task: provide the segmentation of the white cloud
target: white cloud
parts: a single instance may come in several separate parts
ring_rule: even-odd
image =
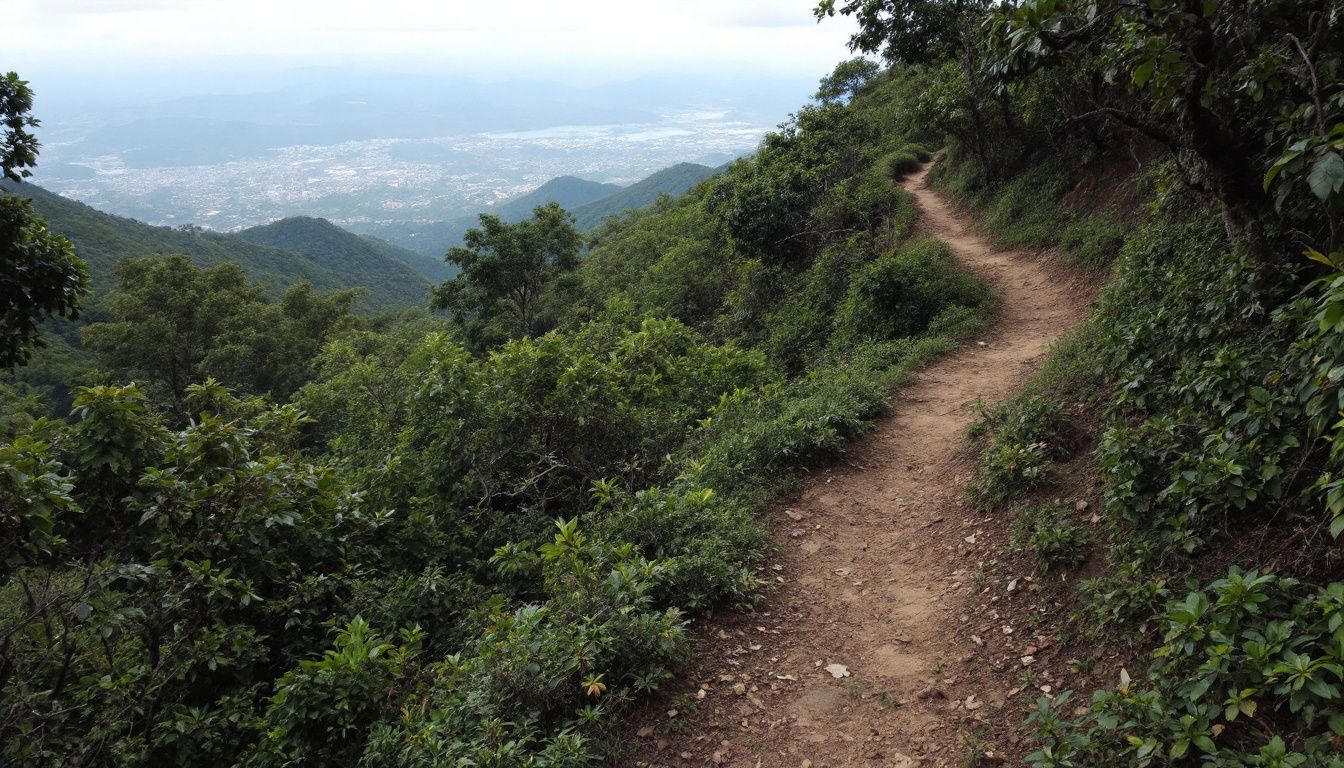
[[[847,54],[848,22],[833,20],[817,25],[811,14],[815,0],[577,0],[513,0],[507,3],[484,3],[459,0],[75,0],[0,0],[0,9],[7,18],[6,57],[17,68],[28,62],[79,64],[208,62],[211,58],[250,57],[289,63],[375,63],[380,65],[458,68],[475,64],[543,75],[558,68],[597,70],[626,67],[648,70],[663,66],[731,66],[819,75]]]

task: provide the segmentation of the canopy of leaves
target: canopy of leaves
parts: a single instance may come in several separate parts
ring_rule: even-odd
[[[0,190],[0,370],[26,363],[34,346],[39,344],[39,325],[49,317],[76,318],[81,300],[88,290],[88,277],[85,265],[76,255],[70,241],[49,231],[45,221],[35,215],[29,203]],[[16,182],[30,175],[37,158],[38,142],[30,130],[39,124],[30,114],[32,106],[32,91],[13,71],[0,77],[0,124],[5,128],[0,140],[0,171],[4,179]]]

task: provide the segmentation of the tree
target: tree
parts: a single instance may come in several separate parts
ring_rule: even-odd
[[[511,338],[536,336],[544,330],[539,319],[543,290],[558,277],[578,266],[582,240],[574,226],[572,217],[555,202],[535,208],[531,218],[511,225],[492,215],[482,214],[479,218],[481,226],[468,231],[464,237],[465,247],[454,247],[446,254],[446,261],[461,268],[461,274],[435,288],[433,303],[434,308],[447,310],[478,339],[491,335],[502,335]]]
[[[1274,210],[1264,170],[1277,153],[1266,138],[1280,136],[1290,156],[1281,166],[1289,195],[1292,182],[1306,181],[1319,200],[1328,202],[1344,185],[1344,164],[1337,146],[1341,110],[1340,51],[1344,44],[1344,29],[1336,0],[1260,0],[1250,3],[1221,0],[1183,0],[1165,3],[1132,3],[1125,0],[1026,0],[992,19],[990,40],[994,51],[990,72],[1004,87],[1038,70],[1088,62],[1103,69],[1109,87],[1098,90],[1088,111],[1068,117],[1070,121],[1106,119],[1168,148],[1190,186],[1212,197],[1221,207],[1228,236],[1245,241],[1263,264],[1273,257],[1264,232],[1266,216]],[[1335,244],[1339,236],[1334,217],[1324,238]],[[1320,138],[1298,144],[1304,134]]]
[[[880,73],[881,69],[877,62],[863,57],[855,57],[838,64],[832,73],[822,79],[814,98],[824,104],[831,104],[853,98],[866,84]]]
[[[88,291],[87,268],[67,239],[49,231],[45,222],[33,212],[29,203],[6,192],[0,196],[0,319],[0,368],[9,368],[26,363],[34,347],[40,345],[39,326],[48,317],[77,318],[81,299]],[[7,181],[18,182],[30,175],[37,158],[38,142],[29,129],[37,127],[38,121],[31,116],[32,93],[27,83],[12,72],[0,77],[0,122],[5,127],[0,146],[0,170]]]
[[[871,53],[880,52],[891,63],[927,64],[940,62],[958,56],[964,48],[964,36],[967,19],[988,6],[987,0],[847,0],[839,4],[834,0],[821,0],[813,11],[818,21],[838,14],[855,17],[860,29],[852,35],[849,43],[851,50]]]
[[[965,86],[958,95],[959,106],[967,114],[970,129],[968,146],[976,156],[985,172],[994,178],[998,173],[997,157],[991,150],[991,132],[985,112],[987,102],[980,57],[983,13],[989,6],[988,0],[847,0],[841,5],[834,0],[821,0],[813,12],[819,21],[838,14],[855,17],[860,29],[852,35],[849,46],[852,51],[881,54],[890,64],[934,65],[956,60],[961,66]],[[1012,111],[1004,103],[1002,112],[1006,115]]]
[[[133,376],[143,377],[159,387],[172,406],[181,411],[187,388],[210,376],[249,393],[286,397],[309,379],[311,361],[324,341],[336,332],[352,327],[355,321],[350,312],[358,291],[316,294],[308,284],[293,285],[278,304],[267,300],[261,287],[248,281],[241,267],[231,262],[200,269],[185,255],[131,259],[118,267],[119,288],[106,301],[114,320],[90,325],[83,331],[87,345],[104,355],[109,365]]]

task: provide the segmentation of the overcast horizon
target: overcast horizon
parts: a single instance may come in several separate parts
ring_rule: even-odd
[[[299,67],[373,68],[381,71],[464,76],[479,80],[546,79],[573,85],[597,85],[653,74],[769,73],[779,77],[819,77],[845,56],[852,21],[841,17],[818,25],[811,12],[816,0],[687,0],[671,8],[606,0],[558,4],[541,0],[517,0],[504,15],[494,7],[395,0],[372,4],[343,0],[0,0],[11,33],[6,37],[6,66],[33,80],[47,79],[64,87],[81,76],[104,87],[126,77],[159,79],[163,82],[122,82],[126,90],[230,84],[246,92],[252,79],[262,84],[272,73]]]

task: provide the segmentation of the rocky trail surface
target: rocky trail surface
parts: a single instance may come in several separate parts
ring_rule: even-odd
[[[949,766],[961,764],[979,723],[1021,717],[1021,705],[1035,697],[1013,688],[1037,648],[1051,642],[1025,626],[994,623],[995,638],[975,635],[989,620],[972,601],[974,575],[994,550],[977,539],[978,517],[964,503],[964,489],[976,465],[966,449],[966,430],[976,417],[978,400],[990,405],[1014,393],[1040,365],[1050,344],[1084,319],[1093,283],[1046,254],[998,249],[973,229],[971,220],[926,183],[927,168],[905,182],[918,203],[921,232],[947,241],[961,266],[985,280],[998,298],[997,312],[980,338],[923,369],[894,399],[892,410],[831,469],[814,473],[797,494],[776,509],[775,538],[779,551],[771,567],[782,583],[755,612],[715,619],[699,634],[696,663],[670,695],[637,718],[630,731],[631,764],[654,766],[721,765],[749,768],[852,766]]]

